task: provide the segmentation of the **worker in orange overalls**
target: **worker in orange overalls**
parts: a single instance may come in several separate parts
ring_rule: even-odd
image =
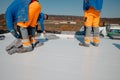
[[[41,7],[40,3],[36,0],[14,0],[13,2],[8,8],[6,12],[6,21],[8,29],[12,34],[15,38],[21,38],[22,42],[22,47],[19,49],[23,51],[21,52],[27,52],[32,51],[36,42],[35,35],[36,28],[37,22],[38,19],[41,12]],[[17,25],[18,28],[19,26],[20,31],[19,35],[16,30],[15,31],[14,26],[15,22]]]
[[[85,20],[84,25],[85,29],[84,42],[84,46],[89,47],[90,43],[91,30],[93,29],[93,44],[94,46],[98,46],[100,42],[99,35],[99,27],[100,17],[100,13],[102,8],[103,0],[84,0],[83,6],[84,12],[84,18]]]

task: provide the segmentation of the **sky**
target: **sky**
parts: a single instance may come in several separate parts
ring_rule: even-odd
[[[68,15],[79,16],[83,16],[83,0],[39,0],[40,3],[42,7],[42,12],[43,12],[47,14],[60,15]],[[120,0],[103,0],[103,8],[101,12],[101,17],[112,18],[120,18],[120,8],[119,10],[120,4]],[[2,14],[4,14],[7,8],[13,0],[2,0],[0,3],[0,14],[4,13]]]

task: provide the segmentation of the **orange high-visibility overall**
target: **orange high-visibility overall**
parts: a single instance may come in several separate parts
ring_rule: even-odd
[[[85,20],[84,25],[88,30],[88,33],[85,35],[84,40],[85,43],[90,43],[90,35],[92,27],[93,27],[94,31],[97,30],[97,31],[98,32],[94,33],[93,38],[93,42],[98,43],[100,42],[99,37],[99,31],[98,27],[99,29],[100,16],[100,12],[96,10],[92,7],[88,8],[90,9],[84,11],[84,16]]]

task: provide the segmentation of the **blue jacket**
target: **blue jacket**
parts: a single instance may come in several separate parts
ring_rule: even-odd
[[[31,1],[32,0],[14,0],[7,9],[5,15],[7,27],[9,31],[12,30],[14,30],[14,23],[17,22],[24,21],[22,22],[28,21],[28,6]]]
[[[9,31],[14,30],[14,24],[18,22],[24,22],[28,21],[28,7],[31,1],[32,0],[14,0],[7,9],[5,15],[7,27]],[[43,28],[42,28],[43,30],[45,29]],[[42,23],[41,20],[40,22]],[[38,20],[40,20],[39,18]]]
[[[44,19],[45,21],[44,13],[40,13],[38,20],[39,24],[40,22],[41,30],[44,31]]]
[[[103,3],[103,0],[84,0],[83,3],[83,10],[88,10],[90,6],[91,7],[94,7],[96,10],[101,11]]]

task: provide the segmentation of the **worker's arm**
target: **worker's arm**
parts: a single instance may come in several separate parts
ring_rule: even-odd
[[[44,14],[42,12],[39,16],[38,21],[41,27],[41,31],[42,29],[43,33],[47,33],[45,32],[44,23],[44,19],[45,21]]]
[[[45,30],[44,27],[44,20],[42,18],[40,21],[41,30],[44,31]]]

